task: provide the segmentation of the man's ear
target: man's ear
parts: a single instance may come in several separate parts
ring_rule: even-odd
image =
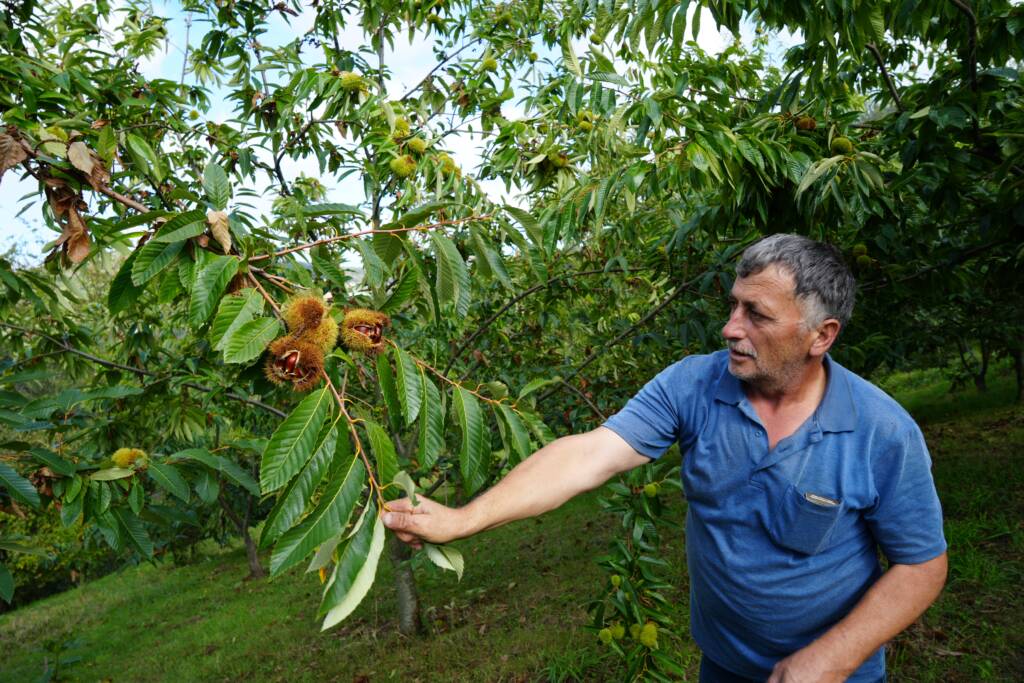
[[[809,353],[811,356],[818,357],[822,356],[829,351],[838,336],[841,326],[838,320],[833,318],[829,318],[822,322],[815,331],[815,335]]]

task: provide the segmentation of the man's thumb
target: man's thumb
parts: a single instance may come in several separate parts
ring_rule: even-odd
[[[411,514],[390,511],[384,513],[382,517],[382,521],[387,528],[394,530],[408,530],[414,526]]]

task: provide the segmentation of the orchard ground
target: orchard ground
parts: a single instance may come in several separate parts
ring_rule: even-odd
[[[4,652],[0,681],[37,681],[55,657],[81,660],[60,670],[67,680],[156,681],[211,680],[307,681],[467,681],[617,681],[618,658],[612,657],[587,627],[586,601],[605,589],[606,576],[595,563],[618,533],[616,518],[598,508],[599,491],[581,497],[543,518],[513,524],[459,544],[470,559],[462,582],[424,562],[417,570],[428,638],[399,636],[390,565],[382,562],[377,584],[353,617],[335,629],[321,634],[315,615],[320,593],[316,578],[297,569],[274,581],[248,581],[243,549],[214,553],[192,566],[146,565],[130,568],[0,617],[0,651]],[[890,645],[889,666],[892,681],[1024,681],[1024,636],[1018,620],[1024,609],[1024,457],[1024,406],[1013,403],[1014,382],[1008,371],[991,381],[987,395],[968,391],[952,395],[937,373],[917,372],[888,377],[883,383],[919,419],[933,454],[935,475],[945,511],[951,566],[947,589],[927,614]],[[694,681],[699,655],[689,636],[687,589],[682,531],[666,530],[665,556],[672,564],[675,634],[662,634],[660,647],[676,649]],[[672,496],[673,517],[682,520],[686,503]]]

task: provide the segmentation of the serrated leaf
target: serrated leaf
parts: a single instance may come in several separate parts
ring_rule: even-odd
[[[401,416],[398,392],[388,355],[383,353],[376,356],[375,364],[378,382],[387,408],[390,423],[396,430],[401,425]]]
[[[564,37],[561,43],[563,62],[567,69],[578,78],[582,78],[583,74],[578,60],[568,37]]]
[[[354,240],[354,244],[359,251],[362,257],[364,269],[364,277],[368,286],[375,289],[381,286],[384,281],[384,276],[387,271],[386,265],[375,252],[370,244],[367,240]]]
[[[387,299],[379,306],[379,310],[386,313],[393,313],[399,309],[410,297],[416,290],[419,283],[419,279],[421,272],[419,268],[410,262],[410,265],[405,269],[397,283],[393,288]]]
[[[306,570],[306,573],[317,572],[326,567],[332,562],[334,552],[339,544],[345,539],[344,534],[339,534],[320,545]]]
[[[142,286],[169,265],[177,256],[182,249],[184,242],[173,242],[167,243],[150,241],[138,251],[131,273],[131,281],[136,286]]]
[[[362,212],[358,207],[350,205],[338,203],[324,203],[302,207],[301,212],[304,216],[313,217],[319,217],[335,215],[352,215],[363,216]]]
[[[40,506],[40,498],[38,493],[32,483],[20,475],[11,467],[4,463],[0,462],[0,486],[6,488],[10,495],[15,499],[36,508]]]
[[[222,295],[237,271],[239,263],[238,259],[231,256],[214,256],[201,268],[196,273],[192,288],[189,310],[189,320],[194,327],[199,327],[207,320],[218,305]]]
[[[101,469],[91,474],[89,478],[94,481],[109,481],[126,478],[131,476],[136,472],[133,469],[127,468],[112,467],[112,468]]]
[[[378,483],[382,486],[392,482],[399,469],[395,448],[390,436],[380,425],[371,420],[366,420],[364,424],[376,465]],[[396,497],[390,489],[385,492],[391,498]]]
[[[532,413],[523,411],[519,413],[522,420],[527,426],[541,445],[546,445],[555,439],[554,435],[541,418]]]
[[[454,306],[456,314],[461,317],[467,314],[470,302],[470,283],[469,274],[464,261],[455,244],[446,236],[434,232],[431,237],[435,249],[437,277],[436,282],[436,290],[438,298],[443,305],[450,305]]]
[[[81,171],[87,176],[91,174],[94,166],[94,163],[89,150],[83,141],[77,141],[72,143],[68,146],[67,157],[74,167]]]
[[[118,522],[130,541],[146,558],[153,558],[153,545],[140,519],[124,507],[116,507],[111,510],[112,515]]]
[[[223,475],[255,496],[260,496],[259,486],[251,474],[229,458],[213,454],[203,448],[192,448],[177,452],[168,458],[168,462],[177,462],[183,460],[194,460]]]
[[[144,506],[144,496],[142,486],[140,486],[138,480],[135,480],[129,492],[128,500],[129,506],[136,515],[140,514]]]
[[[188,484],[174,466],[161,463],[151,462],[146,471],[149,476],[162,488],[187,503],[190,498],[190,492]]]
[[[504,209],[511,215],[523,226],[531,240],[538,247],[543,246],[543,230],[541,225],[529,212],[507,204]]]
[[[226,173],[220,165],[212,161],[207,164],[204,170],[203,177],[203,183],[204,193],[215,209],[222,210],[226,207],[231,197],[231,187]]]
[[[428,557],[434,564],[443,569],[453,571],[457,574],[458,580],[462,579],[464,568],[464,560],[461,552],[454,548],[444,545],[440,546],[429,543],[424,543],[423,545]]]
[[[215,503],[219,497],[220,489],[220,485],[215,475],[208,470],[199,470],[196,474],[196,479],[194,487],[198,497],[204,502],[208,504]]]
[[[418,416],[420,408],[421,390],[418,367],[412,357],[396,345],[393,350],[397,380],[398,397],[400,401],[405,419],[405,427],[411,426]]]
[[[561,376],[554,376],[556,377],[544,378],[538,378],[530,381],[521,389],[517,400],[523,400],[525,397],[543,387],[561,382]]]
[[[126,136],[126,145],[134,162],[139,166],[143,175],[152,174],[153,178],[158,182],[162,181],[164,177],[163,167],[159,159],[148,142],[136,135],[129,133]]]
[[[458,385],[453,392],[453,409],[462,432],[462,440],[459,456],[460,469],[466,494],[471,496],[487,481],[486,461],[489,450],[485,448],[483,418],[476,396]]]
[[[324,276],[334,285],[340,290],[344,290],[348,279],[344,271],[337,263],[325,246],[321,246],[311,250],[312,263],[314,270]]]
[[[380,517],[375,513],[366,517],[364,528],[372,531],[355,535],[345,548],[325,593],[320,612],[327,610],[322,627],[323,631],[341,622],[351,614],[367,594],[374,580],[379,559],[384,546],[385,528]]]
[[[166,243],[181,242],[196,236],[200,235],[206,231],[206,223],[200,220],[185,224],[181,227],[170,231],[163,231],[151,240],[151,242],[161,242]]]
[[[244,324],[228,337],[224,346],[224,360],[228,363],[247,363],[261,355],[266,347],[276,338],[281,331],[281,325],[275,317],[261,317]]]
[[[418,458],[421,468],[430,469],[436,462],[444,445],[444,411],[442,407],[442,398],[440,392],[432,380],[421,370],[421,403]]]
[[[365,478],[365,469],[361,459],[353,454],[343,466],[337,468],[322,494],[315,510],[304,519],[302,523],[286,532],[275,545],[271,559],[271,577],[275,576],[300,562],[326,540],[343,532],[363,489]]]
[[[267,445],[262,457],[260,480],[262,492],[266,493],[276,490],[288,482],[304,465],[312,454],[314,445],[330,406],[331,394],[325,388],[314,392],[301,401],[291,414],[278,426]]]
[[[232,240],[229,225],[229,218],[226,212],[209,210],[206,215],[206,221],[210,228],[211,233],[221,247],[224,254],[229,254],[232,246]]]
[[[223,351],[226,340],[232,336],[239,328],[263,312],[264,300],[258,291],[253,288],[248,288],[222,298],[209,332],[209,338],[215,350]]]
[[[411,476],[406,471],[402,470],[397,473],[393,478],[393,482],[399,486],[404,491],[414,507],[419,504],[416,494],[416,485]]]
[[[511,450],[510,456],[518,456],[509,458],[510,463],[515,464],[528,457],[532,452],[529,435],[522,421],[516,411],[504,404],[498,404],[496,408],[507,427]]]
[[[173,215],[160,227],[158,232],[149,242],[156,242],[167,243],[185,240],[195,235],[183,231],[193,232],[195,223],[203,224],[205,220],[205,213],[199,209],[185,212]],[[205,225],[202,225],[202,229],[194,234],[201,234],[205,229]],[[151,212],[149,216],[160,217],[153,215],[157,212]]]
[[[75,465],[65,460],[55,453],[43,448],[36,447],[29,450],[29,453],[38,461],[49,467],[55,473],[64,476],[69,477],[73,476],[76,471]]]
[[[345,434],[340,440],[336,426],[332,426],[325,430],[313,455],[298,476],[293,479],[279,496],[277,501],[266,519],[261,533],[260,548],[268,547],[290,528],[300,518],[317,486],[327,473],[331,462],[347,462],[351,455],[349,439]]]

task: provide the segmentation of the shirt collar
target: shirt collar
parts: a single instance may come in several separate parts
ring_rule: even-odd
[[[827,353],[823,362],[828,376],[825,394],[815,413],[816,420],[822,432],[836,432],[853,431],[857,421],[857,413],[855,404],[852,398],[847,370],[833,361]],[[737,405],[746,398],[740,381],[728,371],[727,358],[714,395],[715,400],[732,405]]]

